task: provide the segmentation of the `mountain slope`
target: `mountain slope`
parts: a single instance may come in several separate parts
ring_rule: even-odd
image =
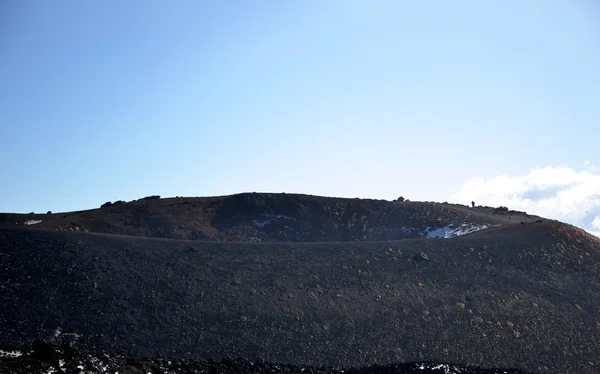
[[[412,361],[430,360],[488,367],[513,367],[541,373],[595,373],[600,365],[600,244],[598,239],[572,226],[550,221],[500,226],[447,240],[419,239],[384,242],[322,243],[230,243],[185,241],[28,229],[0,229],[0,345],[26,343],[37,337],[73,341],[84,350],[125,350],[134,354],[153,356],[157,354],[183,358],[229,357],[262,358],[270,361],[300,364],[354,366]]]
[[[56,230],[79,231],[164,238],[218,241],[369,241],[392,240],[426,237],[450,237],[499,225],[534,221],[541,218],[519,212],[483,207],[470,208],[461,205],[426,202],[408,202],[362,199],[348,199],[288,194],[245,193],[231,196],[200,198],[144,199],[87,211],[52,214],[0,214],[0,225],[6,227],[32,227]]]

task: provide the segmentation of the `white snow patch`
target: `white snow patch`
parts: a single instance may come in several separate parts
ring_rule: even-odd
[[[275,215],[267,213],[264,214],[262,214],[262,216],[268,218],[265,220],[261,221],[257,220],[253,220],[253,224],[257,227],[264,227],[269,224],[279,219],[295,220],[293,218],[282,215]]]
[[[428,370],[426,371],[435,370],[443,370],[443,374],[458,374],[463,373],[463,369],[447,364],[420,364],[417,368],[421,370]]]
[[[439,228],[432,230],[428,226],[425,231],[425,236],[428,238],[442,238],[447,239],[459,236],[468,234],[489,228],[487,225],[477,226],[473,225],[463,224],[459,227],[455,227],[451,224],[444,227]]]
[[[15,358],[19,357],[23,355],[20,351],[6,351],[0,350],[0,358]]]
[[[42,222],[42,220],[28,220],[23,222],[24,225],[34,225]]]
[[[94,367],[98,367],[102,373],[104,373],[108,372],[108,370],[109,366],[107,365],[103,366],[101,361],[99,358],[89,355],[91,356],[88,356]],[[110,356],[104,354],[104,356],[110,359]]]

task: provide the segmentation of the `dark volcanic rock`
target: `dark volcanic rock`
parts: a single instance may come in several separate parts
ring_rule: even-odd
[[[129,202],[117,201],[104,203],[100,209],[35,217],[19,214],[0,214],[0,226],[10,227],[21,226],[28,220],[36,218],[42,221],[31,227],[55,230],[60,230],[74,222],[83,230],[100,233],[209,241],[292,242],[378,241],[422,238],[430,231],[443,230],[449,226],[471,228],[493,227],[499,225],[512,223],[510,214],[498,214],[497,208],[484,207],[472,208],[456,204],[441,204],[430,202],[391,201],[367,199],[349,199],[290,194],[245,193],[236,195],[204,198],[173,198],[163,199],[156,195]],[[519,214],[519,221],[530,222],[540,218],[509,210],[512,215]]]
[[[419,254],[415,256],[415,259],[419,261],[430,261],[429,257],[424,252],[420,252]]]
[[[22,374],[73,373],[100,373],[143,374],[150,373],[154,374],[213,373],[270,373],[355,374],[379,373],[384,374],[436,374],[440,373],[449,374],[528,374],[524,371],[509,369],[487,369],[435,362],[404,363],[382,366],[346,369],[329,366],[292,365],[260,361],[250,361],[239,357],[235,359],[224,358],[220,360],[201,360],[154,358],[147,358],[137,357],[125,354],[117,354],[104,352],[99,356],[71,349],[63,350],[56,350],[50,345],[45,343],[45,350],[51,350],[56,362],[51,363],[33,354],[25,354],[16,358],[4,358],[0,354],[0,373]]]
[[[59,361],[57,352],[51,344],[42,340],[35,340],[33,343],[33,349],[32,358],[41,361],[54,365],[58,365]]]
[[[598,309],[600,302],[600,245],[597,239],[572,226],[547,222],[498,227],[453,239],[342,243],[210,243],[24,229],[0,229],[0,346],[26,344],[38,338],[71,341],[72,347],[96,353],[125,351],[130,354],[151,357],[159,355],[180,360],[236,357],[295,365],[362,367],[383,363],[427,360],[485,367],[512,367],[542,373],[566,372],[592,374],[600,367]],[[422,252],[436,261],[415,262],[413,256]]]

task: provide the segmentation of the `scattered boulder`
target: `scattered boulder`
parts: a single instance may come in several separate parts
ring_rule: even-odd
[[[415,256],[415,259],[419,261],[425,261],[429,262],[430,260],[427,254],[423,252],[420,252],[419,254]]]
[[[112,202],[109,201],[101,205],[101,208],[104,208],[112,206]]]
[[[46,211],[48,212],[45,214],[49,215],[53,213],[51,211]]]

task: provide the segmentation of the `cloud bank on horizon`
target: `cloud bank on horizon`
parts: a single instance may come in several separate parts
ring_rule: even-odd
[[[600,237],[600,168],[586,159],[581,170],[575,170],[567,165],[563,165],[555,167],[551,166],[531,169],[527,175],[501,175],[487,179],[479,178],[473,178],[464,183],[453,197],[455,201],[466,204],[475,201],[477,205],[498,206],[506,206],[511,209],[525,211],[529,213],[569,223],[577,226],[596,236]]]

